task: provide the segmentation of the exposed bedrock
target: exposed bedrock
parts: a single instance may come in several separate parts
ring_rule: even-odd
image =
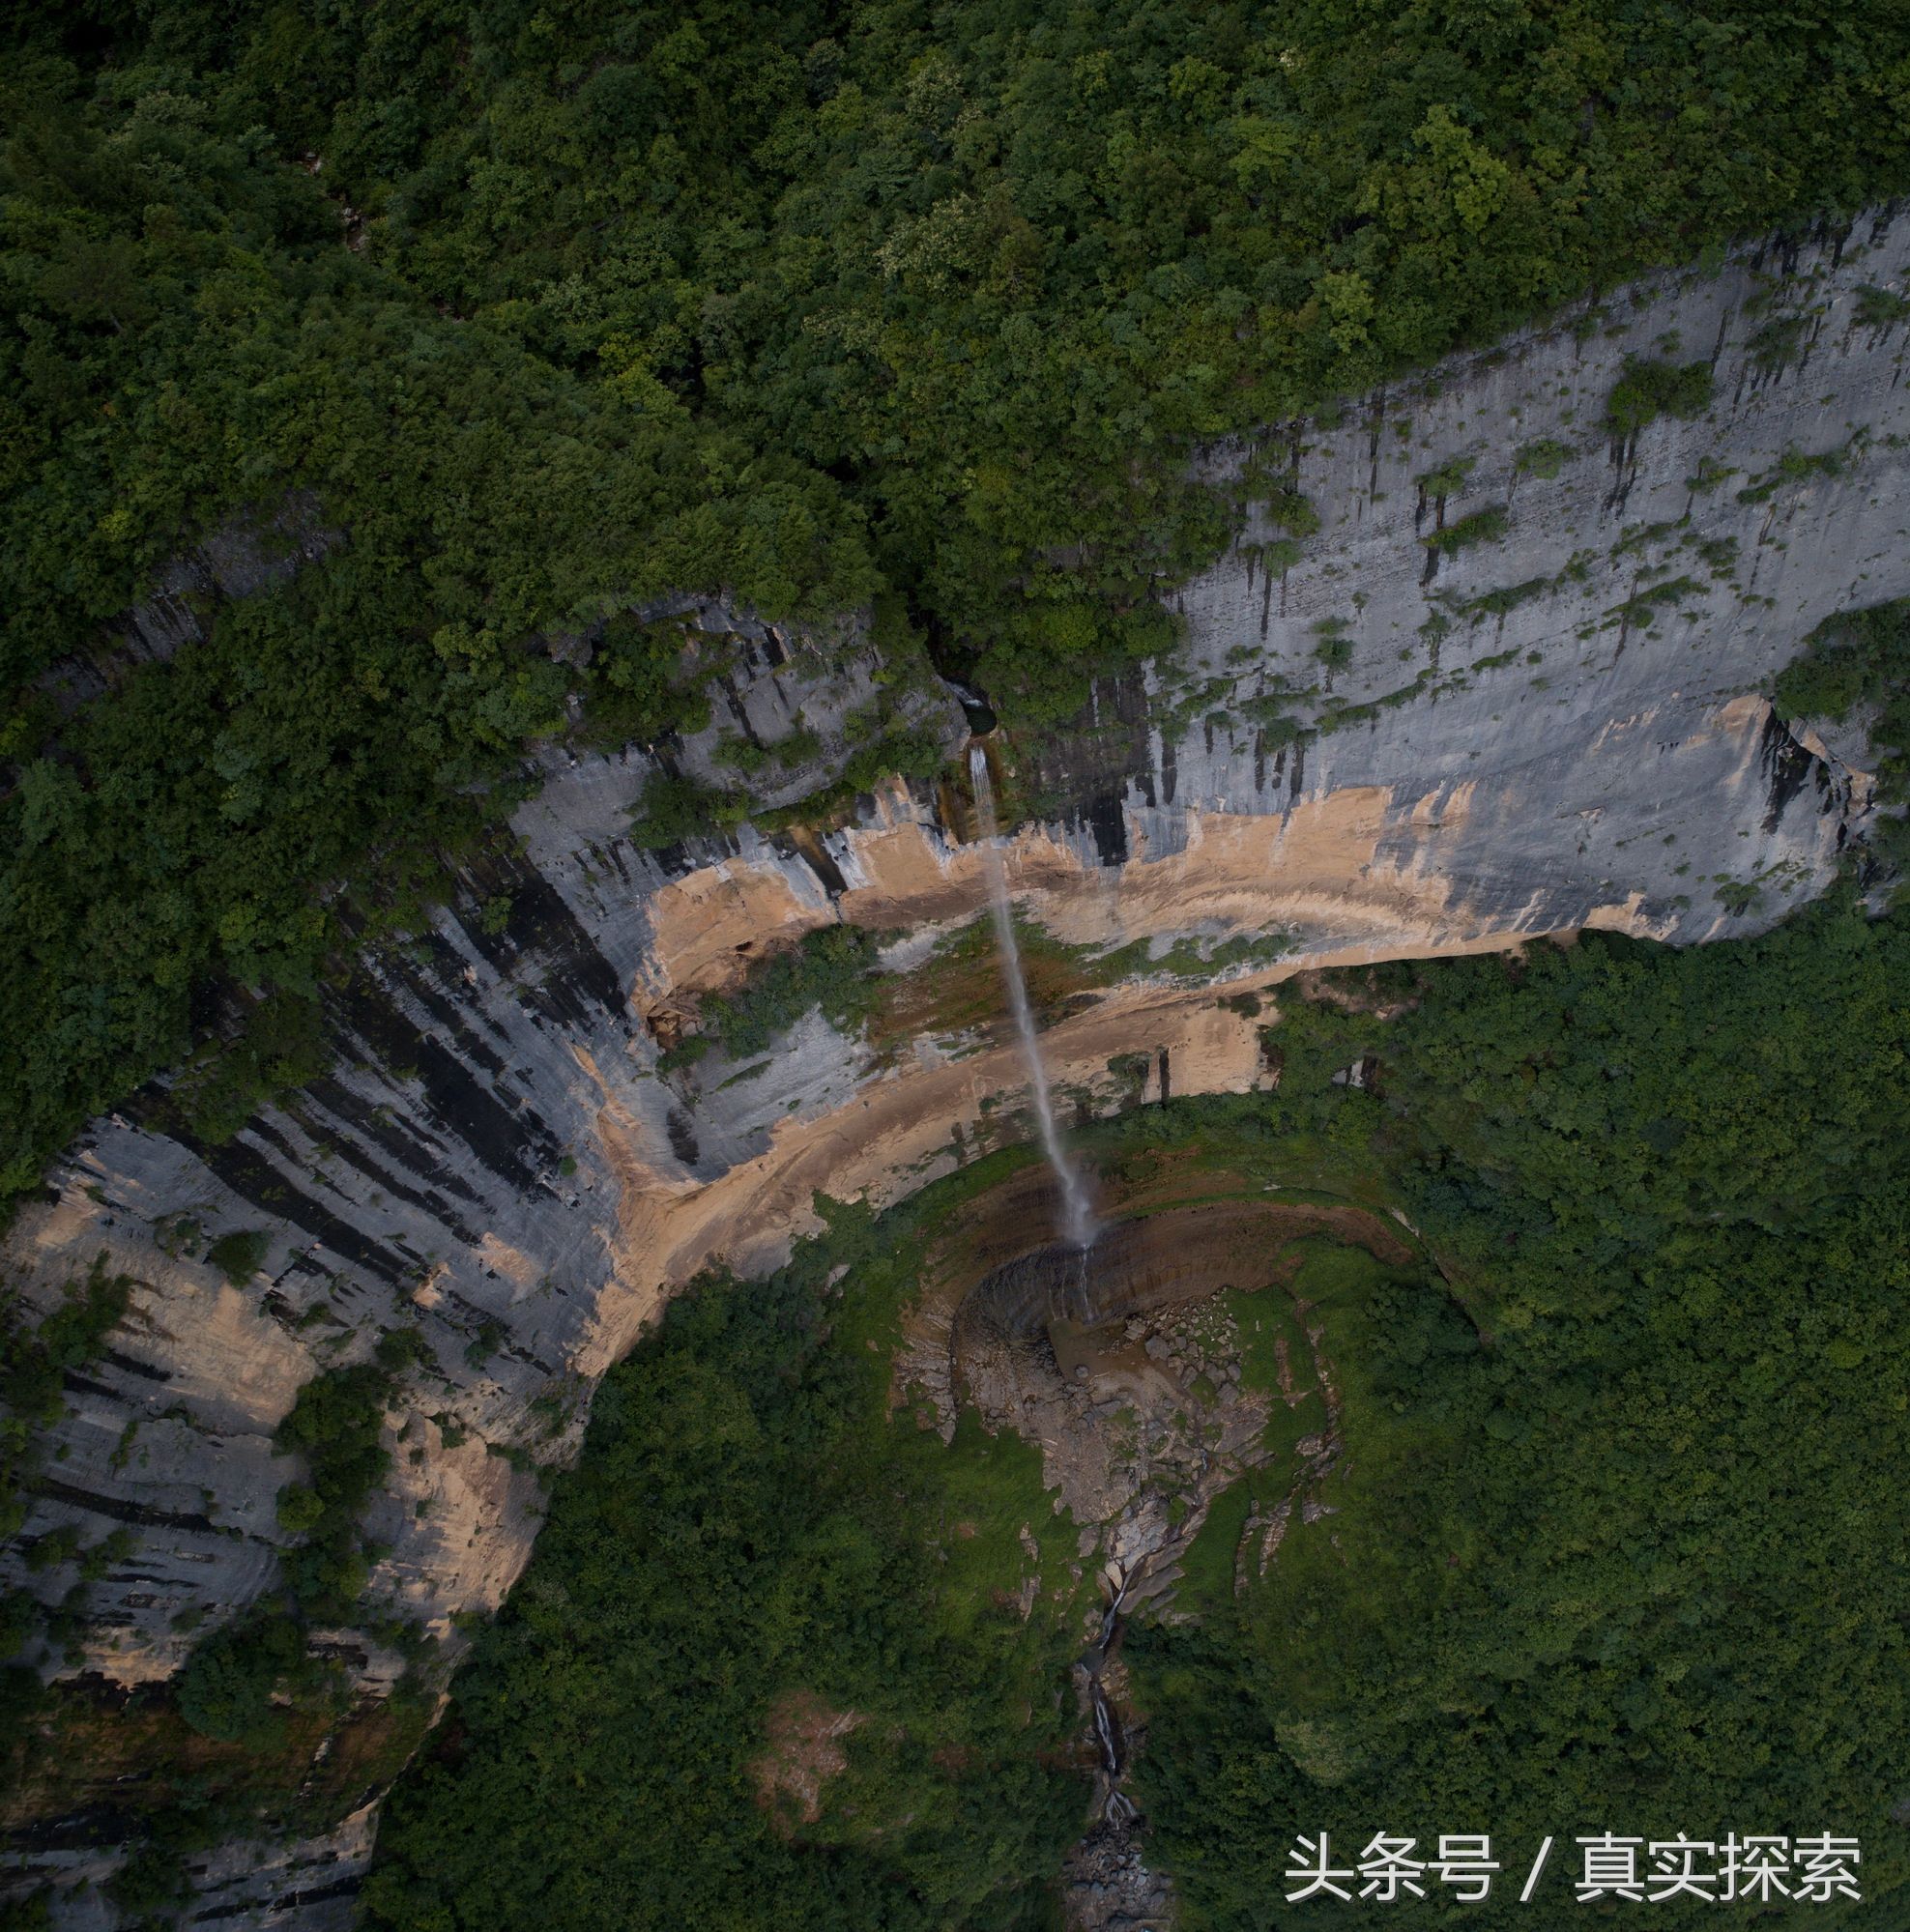
[[[1061,1101],[1085,1113],[1270,1081],[1260,1039],[1288,975],[1317,965],[1481,949],[1597,926],[1684,942],[1758,930],[1822,887],[1873,809],[1862,734],[1782,729],[1759,691],[1828,614],[1907,593],[1905,326],[1870,326],[1864,288],[1901,289],[1910,220],[1890,209],[1805,244],[1742,251],[1716,275],[1669,275],[1397,388],[1207,458],[1217,476],[1259,469],[1242,542],[1177,596],[1188,639],[1174,667],[1103,679],[1077,729],[996,743],[1006,799],[1027,815],[1004,855],[1019,911],[1072,947],[1149,949],[1054,1010],[1042,1043]],[[389,1418],[394,1471],[365,1528],[385,1549],[372,1595],[450,1638],[454,1612],[494,1606],[525,1562],[542,1500],[534,1467],[573,1453],[592,1386],[677,1286],[712,1261],[759,1272],[814,1225],[813,1194],[891,1201],[989,1147],[1022,1138],[1023,1067],[998,1020],[938,1018],[939,943],[983,912],[986,874],[958,791],[884,786],[840,822],[767,837],[751,828],[653,855],[630,843],[628,816],[657,759],[633,748],[608,757],[548,753],[510,854],[475,863],[416,942],[381,952],[329,1007],[333,1065],[219,1147],[193,1141],[152,1092],[88,1127],[7,1237],[5,1261],[43,1309],[101,1252],[140,1284],[105,1357],[72,1379],[27,1530],[130,1528],[137,1549],[93,1589],[86,1664],[125,1683],[172,1672],[191,1638],[271,1589],[282,1544],[274,1497],[295,1473],[269,1441],[300,1384],[413,1321],[430,1347]],[[725,730],[766,745],[804,729],[806,789],[840,771],[883,666],[854,622],[822,646],[703,599],[675,618],[738,641],[700,740],[658,749],[675,769],[704,773]],[[763,954],[836,920],[882,931],[907,1027],[847,1040],[813,1011],[754,1062],[659,1073],[659,1053]],[[1709,411],[1610,437],[1603,412],[1630,355],[1711,364]],[[965,727],[952,696],[925,690],[907,716],[955,750]],[[216,1237],[258,1232],[258,1270],[234,1283],[204,1256]],[[363,1687],[389,1683],[396,1660],[361,1632],[339,1633]],[[1304,538],[1275,528],[1288,487],[1320,520]],[[1228,939],[1258,941],[1204,976],[1195,953]],[[1257,1017],[1222,996],[1273,989]],[[17,1578],[55,1597],[70,1577]]]
[[[1312,1239],[1361,1247],[1389,1268],[1412,1263],[1417,1245],[1394,1223],[1363,1205],[1282,1199],[1210,1175],[1186,1188],[1169,1174],[1133,1188],[1103,1191],[1103,1230],[1087,1254],[1053,1238],[1054,1192],[1039,1169],[1019,1174],[971,1204],[972,1231],[930,1257],[894,1368],[895,1400],[912,1402],[950,1439],[960,1407],[972,1404],[992,1427],[1014,1428],[1042,1451],[1045,1481],[1082,1527],[1081,1555],[1098,1554],[1115,1592],[1136,1602],[1172,1587],[1176,1563],[1215,1496],[1238,1476],[1266,1462],[1265,1429],[1282,1389],[1243,1385],[1233,1320],[1218,1301],[1233,1293],[1283,1301],[1298,1265],[1298,1244]],[[1327,1454],[1330,1427],[1309,1450],[1310,1459]]]
[[[951,1344],[959,1360],[979,1348],[1047,1333],[1058,1322],[1089,1328],[1147,1314],[1233,1286],[1256,1290],[1271,1279],[1280,1242],[1334,1226],[1336,1216],[1355,1216],[1362,1225],[1372,1219],[1359,1211],[1305,1208],[1248,1200],[1193,1205],[1146,1218],[1114,1223],[1085,1254],[1065,1246],[1047,1244],[994,1269],[962,1300]]]

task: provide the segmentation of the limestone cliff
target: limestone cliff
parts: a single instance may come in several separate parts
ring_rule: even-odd
[[[1862,744],[1780,728],[1759,691],[1827,614],[1906,593],[1904,327],[1872,292],[1903,286],[1910,217],[1887,209],[1839,233],[1743,251],[1717,273],[1671,275],[1339,411],[1203,458],[1252,504],[1240,542],[1174,598],[1187,637],[1173,666],[1102,679],[1078,729],[996,746],[1027,819],[1011,844],[1010,879],[1028,915],[1073,948],[1147,945],[1044,1035],[1056,1081],[1084,1108],[1249,1086],[1265,1078],[1258,1020],[1220,998],[1324,963],[1482,949],[1593,925],[1684,942],[1759,929],[1822,888],[1872,807]],[[814,1011],[759,1063],[659,1070],[659,1055],[763,952],[834,920],[880,931],[899,982],[981,908],[985,882],[960,791],[884,784],[836,822],[638,851],[628,815],[658,761],[708,780],[724,733],[768,747],[806,730],[802,755],[754,790],[759,807],[785,807],[840,772],[883,662],[853,625],[820,658],[799,636],[688,599],[656,614],[732,643],[709,732],[657,752],[544,756],[511,852],[467,868],[453,898],[410,946],[381,950],[330,1007],[333,1067],[217,1147],[167,1127],[150,1096],[90,1125],[9,1236],[6,1259],[40,1307],[101,1252],[139,1284],[104,1359],[72,1380],[28,1529],[129,1527],[138,1545],[93,1592],[86,1667],[126,1684],[175,1670],[190,1638],[270,1589],[282,1543],[273,1501],[291,1473],[269,1440],[302,1382],[414,1320],[430,1347],[389,1417],[394,1474],[367,1527],[385,1549],[371,1591],[455,1646],[454,1615],[495,1606],[523,1565],[539,1517],[538,1466],[573,1452],[593,1383],[678,1284],[710,1262],[761,1270],[811,1223],[813,1193],[889,1200],[1006,1138],[1023,1079],[1010,1043],[922,1004],[923,1025],[883,1040],[842,1038]],[[207,1874],[226,1922],[323,1924],[344,1914],[368,1833],[355,1815],[316,1889],[290,1882],[285,1862]],[[1710,365],[1711,407],[1613,436],[1605,410],[1632,357]],[[334,1638],[367,1691],[391,1683],[397,1659],[361,1629]],[[48,1828],[34,1839],[34,1869],[99,1870],[79,1836]],[[953,749],[965,729],[952,696],[924,690],[908,715]],[[238,1230],[263,1236],[253,1277],[232,1283],[204,1252]]]

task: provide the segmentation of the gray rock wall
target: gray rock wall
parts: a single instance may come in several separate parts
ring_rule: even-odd
[[[737,660],[708,685],[712,716],[705,729],[679,741],[673,752],[679,769],[709,787],[744,790],[758,810],[786,807],[834,783],[858,750],[895,733],[919,732],[952,749],[967,735],[959,706],[920,658],[885,662],[860,614],[829,631],[767,623],[709,600],[684,600],[682,616],[693,610],[697,628],[729,642]],[[738,769],[735,752],[755,753],[746,769]]]
[[[1237,547],[1177,595],[1188,642],[1175,666],[1100,684],[1084,730],[1008,745],[1005,757],[1050,814],[1016,837],[1010,871],[1030,912],[1081,945],[1285,934],[1287,958],[1237,966],[1255,985],[1319,959],[1460,950],[1593,922],[1687,941],[1760,927],[1822,887],[1871,807],[1861,735],[1792,736],[1756,693],[1830,611],[1910,592],[1902,325],[1866,325],[1864,287],[1902,288],[1910,221],[1889,210],[1843,236],[1741,253],[1719,275],[1672,275],[1346,409],[1338,419],[1212,453],[1221,474],[1255,461],[1308,499],[1321,522],[1276,569],[1268,483]],[[414,943],[383,950],[332,1004],[333,1070],[217,1147],[172,1128],[156,1093],[89,1127],[8,1236],[6,1261],[40,1309],[99,1253],[140,1283],[104,1358],[72,1378],[27,1531],[132,1529],[137,1550],[93,1590],[86,1666],[127,1683],[168,1674],[200,1631],[256,1600],[276,1576],[275,1491],[295,1474],[269,1440],[303,1381],[414,1322],[429,1346],[389,1417],[394,1475],[366,1527],[387,1549],[372,1594],[454,1645],[453,1613],[496,1604],[526,1558],[542,1503],[536,1469],[574,1451],[593,1382],[670,1288],[713,1255],[764,1266],[804,1224],[812,1187],[892,1197],[1012,1132],[1019,1065],[975,1034],[927,1032],[899,1049],[842,1039],[813,1013],[758,1064],[659,1073],[659,1052],[757,952],[839,917],[903,932],[890,960],[916,968],[982,902],[978,857],[922,790],[885,789],[833,831],[767,838],[749,828],[658,855],[634,849],[625,827],[655,763],[635,752],[544,760],[542,792],[516,814],[517,849],[476,865]],[[886,672],[854,625],[824,646],[690,599],[672,615],[738,643],[705,734],[665,753],[680,771],[735,783],[716,744],[816,732],[814,756],[750,780],[759,805],[782,805],[840,771]],[[1138,1097],[1105,1073],[1114,1052],[1149,1055],[1139,1096],[1190,1091],[1257,1080],[1254,1029],[1160,966],[1049,1035],[1058,1078],[1086,1106]],[[1603,414],[1629,354],[1711,362],[1711,408],[1614,441]],[[247,1229],[266,1237],[257,1275],[230,1283],[204,1256],[217,1235]],[[330,1635],[366,1690],[391,1683],[398,1661],[360,1629]],[[945,695],[915,689],[891,719],[958,741],[961,718]],[[364,1826],[352,1821],[325,1871],[333,1917],[363,1859]],[[1443,556],[1424,538],[1496,506],[1504,533]],[[24,1574],[14,1551],[7,1575],[53,1601],[72,1576]],[[294,1922],[300,1911],[257,1902],[222,1923]],[[1471,461],[1443,498],[1415,479]]]
[[[1105,857],[1175,850],[1199,814],[1278,812],[1293,801],[1373,786],[1389,794],[1380,860],[1450,879],[1476,924],[1566,925],[1621,903],[1644,929],[1682,941],[1754,928],[1821,888],[1869,794],[1856,746],[1794,743],[1755,696],[1825,616],[1910,592],[1903,321],[1869,323],[1875,290],[1901,295],[1910,259],[1910,215],[1891,208],[1808,242],[1743,250],[1718,273],[1666,274],[1346,408],[1337,420],[1213,453],[1214,473],[1237,477],[1250,460],[1306,497],[1322,521],[1286,568],[1269,567],[1287,535],[1261,496],[1234,551],[1175,596],[1188,643],[1170,678],[1099,693],[1105,729],[1085,749],[1039,755],[1039,790],[1066,797]],[[1664,417],[1624,439],[1607,431],[1605,409],[1631,358],[1709,364],[1715,400],[1693,420]],[[1442,555],[1427,538],[1496,508],[1505,533]],[[1313,729],[1285,746],[1255,708]],[[1421,479],[1470,466],[1443,494]]]
[[[181,648],[206,640],[211,611],[222,600],[251,596],[321,559],[344,540],[342,533],[326,525],[319,503],[309,492],[294,491],[274,506],[235,513],[209,532],[169,564],[153,591],[105,631],[89,653],[61,660],[43,675],[39,684],[62,708],[71,709],[105,691],[122,676],[141,663],[169,660]]]

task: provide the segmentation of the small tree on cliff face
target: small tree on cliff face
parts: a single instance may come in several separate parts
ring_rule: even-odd
[[[288,1681],[303,1676],[308,1668],[303,1630],[292,1617],[270,1612],[251,1614],[209,1635],[196,1647],[176,1684],[179,1711],[188,1724],[209,1738],[261,1751],[275,1747],[283,1737],[283,1720],[274,1705],[274,1696]]]
[[[1867,733],[1875,751],[1880,811],[1868,842],[1901,871],[1910,868],[1910,823],[1903,812],[1910,799],[1910,600],[1900,600],[1833,617],[1812,633],[1807,651],[1784,669],[1773,684],[1773,706],[1784,720],[1824,716],[1839,723],[1849,722],[1864,708],[1874,714]]]
[[[1623,374],[1607,398],[1606,423],[1613,437],[1628,440],[1652,421],[1664,415],[1691,420],[1704,414],[1713,400],[1714,385],[1710,364],[1701,360],[1677,366],[1667,360],[1628,358]]]
[[[65,1375],[92,1360],[129,1309],[133,1283],[126,1276],[108,1274],[103,1251],[95,1259],[84,1281],[68,1281],[60,1303],[36,1325],[26,1319],[12,1290],[0,1294],[0,1539],[15,1535],[27,1519],[27,1480],[40,1456],[41,1432],[57,1421],[64,1410]]]
[[[359,1533],[357,1516],[390,1471],[390,1456],[381,1443],[385,1413],[391,1392],[391,1374],[381,1363],[371,1362],[330,1370],[305,1383],[274,1435],[277,1451],[303,1453],[309,1475],[307,1485],[290,1485],[281,1495],[281,1513],[305,1528],[306,1541],[285,1556],[286,1580],[303,1615],[325,1622],[348,1618],[369,1573],[370,1556]]]
[[[280,1527],[304,1539],[282,1554],[283,1577],[294,1613],[260,1609],[210,1634],[195,1648],[177,1684],[179,1707],[187,1721],[209,1737],[256,1748],[270,1748],[283,1732],[273,1702],[279,1693],[311,1688],[326,1673],[305,1656],[305,1624],[342,1622],[354,1614],[377,1553],[362,1538],[358,1517],[390,1470],[390,1456],[380,1441],[396,1372],[419,1356],[424,1346],[414,1329],[399,1329],[380,1338],[375,1360],[325,1371],[304,1384],[274,1434],[276,1452],[304,1456],[307,1481],[288,1484],[278,1492],[276,1515]]]

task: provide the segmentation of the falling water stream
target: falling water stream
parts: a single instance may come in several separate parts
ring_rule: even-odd
[[[1008,894],[1005,869],[998,844],[991,775],[984,747],[977,743],[970,748],[969,761],[984,851],[993,917],[1009,1005],[1027,1070],[1043,1150],[1062,1196],[1062,1231],[1069,1244],[1082,1252],[1084,1262],[1097,1231],[1085,1185],[1062,1143],[1054,1113],[1052,1098],[1027,995]]]
[[[1105,1691],[1100,1678],[1110,1648],[1120,1629],[1120,1613],[1131,1580],[1123,1570],[1118,1575],[1116,1591],[1105,1611],[1095,1646],[1080,1662],[1086,1677],[1098,1750],[1107,1787],[1103,1815],[1111,1821],[1132,1820],[1135,1808],[1118,1787],[1125,1766],[1125,1739],[1119,1716]]]
[[[1080,1255],[1079,1313],[1086,1315],[1085,1277],[1088,1255],[1098,1231],[1085,1183],[1061,1141],[1024,975],[998,838],[991,773],[983,745],[971,744],[969,760],[1003,980],[1028,1077],[1043,1150],[1061,1195],[1063,1236]],[[1084,1658],[1099,1757],[1107,1785],[1104,1817],[1119,1826],[1135,1818],[1134,1806],[1117,1787],[1124,1768],[1124,1740],[1120,1720],[1100,1683],[1101,1662],[1119,1627],[1119,1612],[1128,1589],[1124,1577],[1104,1617],[1091,1663]]]

